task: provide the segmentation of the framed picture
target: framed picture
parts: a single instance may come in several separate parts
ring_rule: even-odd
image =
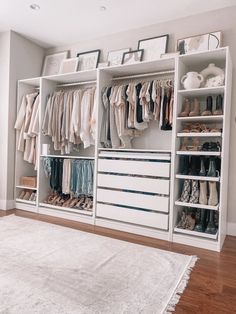
[[[200,51],[203,51],[215,49],[221,47],[222,41],[222,32],[220,31],[216,31],[218,32],[215,32],[204,34],[194,36],[181,39],[178,40],[176,50],[180,52],[180,54],[185,54],[192,53]]]
[[[140,50],[136,50],[123,53],[122,62],[122,64],[129,64],[142,61],[143,55],[144,50],[142,49],[138,49]]]
[[[160,36],[139,40],[138,45],[138,49],[144,49],[144,53],[143,58],[144,61],[148,61],[158,59],[160,58],[161,54],[163,54],[167,52],[167,48],[169,36],[168,34]]]
[[[61,74],[76,72],[78,67],[78,58],[76,57],[77,58],[72,58],[63,60],[61,64],[60,71]]]
[[[59,74],[62,61],[68,58],[68,51],[64,51],[62,52],[61,52],[45,56],[43,66],[42,72],[42,76],[56,75]]]
[[[98,65],[100,56],[100,50],[94,50],[85,52],[82,53],[78,53],[77,56],[79,60],[78,70],[80,71],[96,69]]]
[[[103,62],[98,64],[98,68],[102,68],[107,67],[109,66],[109,62]]]
[[[125,49],[121,49],[108,52],[108,56],[107,60],[108,60],[110,66],[113,66],[122,64],[122,62],[123,54],[130,51],[130,48],[123,48]]]

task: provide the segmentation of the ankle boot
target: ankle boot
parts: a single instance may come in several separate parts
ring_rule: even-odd
[[[209,211],[209,218],[207,226],[205,232],[211,234],[216,234],[217,230],[217,229],[214,222],[214,211],[210,210]]]
[[[209,163],[209,168],[207,174],[208,177],[216,177],[217,173],[216,172],[216,168],[215,157],[211,157]]]
[[[199,162],[198,156],[191,156],[190,168],[189,175],[193,175],[194,176],[198,175],[199,167],[198,168],[199,163],[198,160]]]
[[[212,115],[212,103],[213,101],[212,96],[208,96],[206,102],[206,107],[205,111],[203,111],[201,115],[203,116],[207,116]]]
[[[205,231],[206,221],[206,211],[205,209],[201,209],[200,219],[196,225],[194,229],[194,230],[199,232],[203,232]]]
[[[190,103],[189,99],[185,99],[185,100],[182,107],[182,111],[179,116],[182,117],[184,117],[189,116],[190,110]]]
[[[200,191],[199,200],[199,204],[207,205],[208,202],[207,197],[207,182],[205,181],[200,181]]]
[[[181,146],[180,149],[181,151],[185,151],[188,150],[189,142],[189,138],[188,137],[184,137],[181,142]]]
[[[209,182],[209,194],[208,205],[215,206],[218,204],[218,194],[216,184],[216,182]]]
[[[191,189],[190,181],[191,180],[188,179],[184,180],[184,182],[183,187],[180,199],[181,202],[187,202],[185,203],[189,202],[190,195]]]
[[[180,174],[184,175],[188,175],[189,173],[189,156],[180,156],[180,160],[179,167]]]
[[[191,195],[189,201],[190,203],[197,204],[199,203],[199,190],[198,181],[196,180],[192,180],[192,184]]]
[[[222,115],[223,113],[223,108],[222,110],[223,106],[223,97],[220,95],[219,94],[216,98],[216,108],[214,112],[213,111],[213,115]]]
[[[206,173],[204,161],[204,157],[201,157],[200,165],[200,169],[199,176],[206,176]]]
[[[200,101],[199,103],[198,99],[195,98],[193,102],[193,109],[189,114],[189,116],[199,116],[200,114]]]

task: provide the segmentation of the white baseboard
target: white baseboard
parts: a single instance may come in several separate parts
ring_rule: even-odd
[[[234,223],[228,222],[227,225],[227,235],[236,236],[236,223]]]
[[[5,211],[10,209],[14,209],[15,207],[15,200],[0,200],[0,210]]]

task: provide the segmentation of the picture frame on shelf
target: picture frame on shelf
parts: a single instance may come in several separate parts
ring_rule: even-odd
[[[187,37],[187,38],[178,39],[176,45],[176,51],[179,51],[181,55],[183,54],[187,54],[196,52],[212,50],[221,47],[222,43],[222,33],[221,31],[217,31],[215,32],[214,32]]]
[[[108,52],[108,55],[107,59],[109,63],[109,66],[113,66],[120,65],[122,64],[123,54],[123,53],[128,52],[132,49],[128,48],[122,48],[124,49],[115,50]]]
[[[60,52],[52,54],[45,56],[43,64],[42,72],[42,76],[45,76],[56,75],[60,73],[61,64],[63,61],[64,60],[68,58],[69,51],[63,51],[61,52]]]
[[[76,56],[76,58],[72,58],[66,59],[61,62],[61,65],[59,73],[62,74],[69,73],[73,73],[77,71],[78,68],[78,64],[79,60]]]
[[[163,54],[167,52],[169,36],[170,35],[167,34],[159,36],[143,39],[139,40],[138,43],[138,49],[143,49],[144,51],[143,57],[143,61],[149,61],[158,59],[162,56],[160,55]]]
[[[77,54],[78,62],[78,71],[83,71],[96,69],[98,66],[99,61],[100,57],[101,50],[99,49],[95,50],[93,50],[80,53]]]
[[[102,62],[98,64],[98,68],[102,68],[107,67],[109,66],[109,62]]]
[[[130,64],[138,62],[141,62],[143,57],[144,50],[142,49],[138,49],[136,50],[131,51],[127,52],[124,52],[123,55],[122,60],[122,64]]]

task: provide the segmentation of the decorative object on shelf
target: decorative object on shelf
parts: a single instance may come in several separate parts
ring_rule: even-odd
[[[197,52],[201,51],[212,50],[220,47],[221,46],[222,36],[222,32],[220,31],[216,31],[218,32],[213,32],[205,34],[197,35],[177,40],[177,49],[175,49],[181,53],[179,54],[185,54]]]
[[[59,74],[61,66],[62,61],[68,58],[69,51],[65,51],[61,52],[45,56],[44,63],[43,62],[42,76],[56,75]]]
[[[36,188],[37,186],[37,177],[35,176],[22,176],[20,179],[20,185],[25,186]]]
[[[138,45],[138,50],[143,49],[144,51],[143,60],[146,61],[155,60],[160,58],[161,54],[163,54],[167,52],[167,48],[169,35],[167,34],[165,35],[159,36],[145,39],[139,40]]]
[[[96,50],[88,51],[80,53],[77,54],[78,60],[79,58],[78,71],[92,70],[97,68],[99,62],[100,54],[101,51],[98,49]]]
[[[130,64],[142,61],[144,50],[142,49],[138,49],[140,50],[135,50],[123,53],[122,62],[122,64]]]
[[[102,68],[107,67],[110,65],[109,60],[108,62],[104,62],[98,63],[98,68]]]
[[[223,69],[220,68],[216,66],[215,65],[214,63],[210,63],[207,68],[206,68],[199,73],[204,77],[204,82],[202,87],[215,87],[224,85],[225,74]]]
[[[185,89],[195,89],[199,88],[204,79],[202,75],[197,72],[192,71],[187,73],[181,78],[181,82]]]
[[[63,60],[61,63],[61,65],[59,73],[62,74],[69,73],[73,73],[77,71],[78,65],[78,61],[79,61],[77,57],[76,58],[72,58]]]
[[[123,54],[130,51],[130,48],[122,48],[124,49],[115,50],[108,52],[108,55],[107,59],[109,63],[109,66],[112,66],[121,65],[122,63]]]
[[[179,56],[180,52],[178,50],[177,52],[163,53],[160,55],[160,58],[163,59],[175,58],[175,57]]]

